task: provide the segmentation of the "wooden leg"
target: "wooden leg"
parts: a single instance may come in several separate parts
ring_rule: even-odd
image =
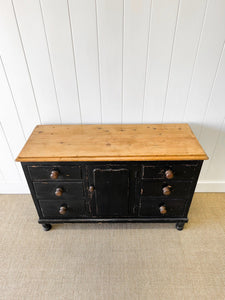
[[[43,228],[44,231],[48,231],[52,228],[51,224],[42,224]]]
[[[183,230],[184,226],[184,223],[186,222],[182,221],[178,221],[176,224],[176,229],[180,231]]]

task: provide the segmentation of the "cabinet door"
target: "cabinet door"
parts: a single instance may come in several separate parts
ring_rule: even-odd
[[[129,173],[128,169],[94,169],[93,171],[95,191],[96,215],[100,217],[113,217],[120,216],[120,217],[128,215],[129,203]]]

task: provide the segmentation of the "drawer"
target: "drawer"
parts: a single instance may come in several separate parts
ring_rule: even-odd
[[[53,181],[81,179],[82,177],[81,167],[79,166],[69,166],[57,165],[41,166],[37,166],[33,165],[35,166],[28,166],[28,168],[31,178],[35,181],[48,180]]]
[[[171,200],[173,199],[162,201],[163,200],[151,199],[148,197],[141,197],[140,201],[139,214],[140,216],[153,217],[161,218],[174,217],[183,217],[185,209],[186,201],[182,199],[177,199]],[[161,208],[161,213],[160,210],[160,206]]]
[[[142,180],[142,187],[141,194],[144,196],[160,197],[169,198],[174,198],[179,197],[184,198],[188,196],[193,183],[192,182],[182,181],[176,181],[150,180]]]
[[[39,199],[79,199],[83,198],[84,194],[83,189],[83,183],[81,182],[52,182],[35,182],[33,183],[36,196]]]
[[[165,163],[160,163],[147,166],[143,166],[143,173],[142,171],[143,176],[141,177],[145,178],[160,179],[165,179],[169,180],[176,179],[180,180],[181,179],[188,179],[188,180],[192,179],[196,177],[196,171],[198,174],[198,165],[196,164],[189,164],[174,162],[163,162]]]
[[[42,213],[44,218],[64,219],[69,218],[73,218],[80,217],[84,216],[85,212],[85,205],[84,200],[76,200],[78,201],[68,200],[65,201],[61,200],[40,200],[39,202],[41,210]]]

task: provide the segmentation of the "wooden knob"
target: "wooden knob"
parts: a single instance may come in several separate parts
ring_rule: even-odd
[[[166,170],[165,173],[165,177],[168,179],[172,179],[174,176],[173,172],[171,171],[173,170]]]
[[[52,170],[50,176],[51,179],[57,179],[59,175],[59,172],[55,170]]]
[[[95,188],[93,187],[95,186],[91,185],[89,187],[89,192],[93,192]]]
[[[59,197],[62,196],[63,192],[63,189],[61,188],[56,188],[55,195]]]
[[[163,205],[159,207],[160,213],[164,215],[165,214],[167,213],[166,207],[167,206]]]
[[[166,186],[165,188],[164,186],[162,190],[163,194],[163,195],[167,196],[171,194],[171,186]]]
[[[59,210],[59,212],[62,216],[63,215],[66,213],[67,209],[67,207],[65,206],[61,206]]]

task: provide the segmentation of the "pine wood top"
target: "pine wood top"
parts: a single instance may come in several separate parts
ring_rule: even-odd
[[[208,158],[190,128],[188,124],[152,124],[124,125],[37,125],[16,160],[17,161],[25,162],[50,161],[145,161],[174,160],[206,160]]]

